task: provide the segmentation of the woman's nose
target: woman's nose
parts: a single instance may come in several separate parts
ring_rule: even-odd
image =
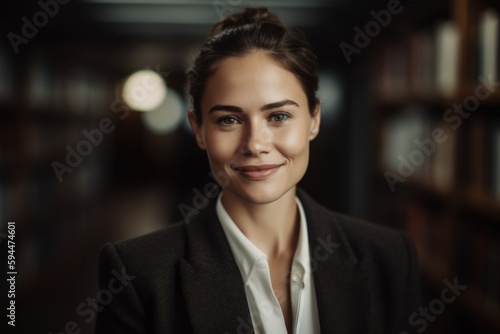
[[[242,153],[248,156],[257,156],[264,153],[268,153],[271,149],[272,139],[272,133],[270,129],[266,126],[258,122],[253,122],[248,124],[245,129],[245,133],[241,147],[242,149]]]

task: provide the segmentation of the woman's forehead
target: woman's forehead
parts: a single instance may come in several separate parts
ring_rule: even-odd
[[[213,75],[207,80],[205,92],[202,105],[214,103],[242,103],[246,101],[264,105],[265,104],[286,99],[294,100],[301,105],[306,100],[306,96],[299,81],[297,79],[294,74],[286,69],[279,63],[263,52],[256,52],[240,57],[230,57],[223,60],[219,63]]]

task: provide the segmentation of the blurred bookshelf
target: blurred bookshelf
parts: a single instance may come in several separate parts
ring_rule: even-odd
[[[61,268],[76,268],[93,228],[91,216],[105,187],[102,177],[107,164],[105,157],[106,147],[94,147],[93,152],[69,173],[64,173],[61,183],[51,165],[55,161],[66,164],[67,145],[74,148],[83,139],[82,130],[98,128],[99,121],[103,118],[112,98],[113,89],[108,79],[100,73],[98,67],[90,66],[83,50],[77,46],[62,44],[55,46],[41,43],[30,45],[30,52],[9,56],[11,50],[4,50],[2,63],[14,67],[5,73],[17,73],[15,77],[5,78],[14,93],[0,94],[0,132],[2,136],[0,151],[0,210],[0,220],[4,225],[8,221],[16,221],[17,241],[16,247],[19,270],[24,274],[19,277],[22,294],[27,295],[37,295],[45,287],[41,282],[57,286]]]
[[[409,16],[394,24],[370,59],[375,70],[374,74],[376,161],[373,171],[373,186],[379,196],[372,201],[372,212],[377,222],[406,230],[415,243],[419,254],[423,281],[437,297],[444,287],[443,280],[458,277],[458,283],[468,285],[467,289],[457,302],[447,308],[443,323],[433,325],[434,332],[473,333],[500,333],[500,86],[495,83],[500,81],[500,2],[493,0],[437,0],[428,8],[415,6]]]

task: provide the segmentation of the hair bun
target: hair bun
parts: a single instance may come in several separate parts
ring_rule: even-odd
[[[266,22],[270,22],[283,27],[283,24],[277,15],[271,12],[265,7],[260,7],[254,8],[246,7],[243,11],[232,14],[216,22],[212,27],[211,31],[211,35],[214,35],[225,30],[248,24]]]

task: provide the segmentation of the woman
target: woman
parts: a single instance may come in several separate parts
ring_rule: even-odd
[[[205,44],[188,75],[193,106],[188,116],[198,144],[207,154],[212,172],[216,176],[222,191],[217,194],[213,187],[208,187],[214,200],[206,207],[196,211],[186,221],[143,237],[105,246],[101,254],[100,281],[102,289],[113,286],[116,292],[109,298],[101,298],[101,308],[95,333],[398,333],[410,327],[408,317],[418,308],[417,266],[414,252],[407,236],[328,211],[296,187],[308,167],[309,142],[317,136],[320,123],[320,105],[316,95],[318,84],[315,57],[303,36],[282,24],[278,17],[261,7],[231,15],[214,26],[213,34]],[[123,283],[122,290],[116,287],[117,280]]]

